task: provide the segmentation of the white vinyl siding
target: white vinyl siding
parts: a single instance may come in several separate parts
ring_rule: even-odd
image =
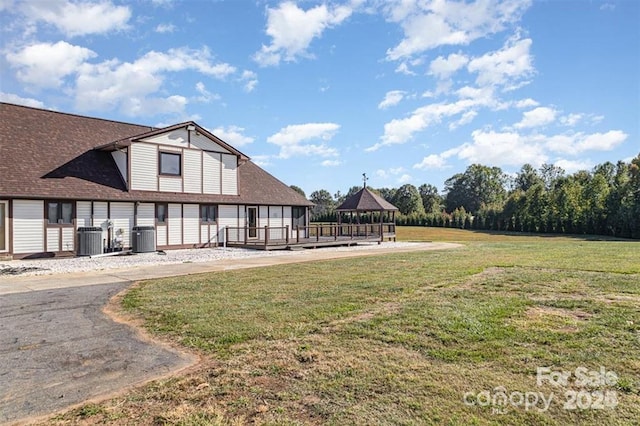
[[[203,192],[207,194],[221,194],[221,165],[220,154],[209,152],[203,152]]]
[[[258,217],[257,226],[263,228],[261,227],[269,226],[269,220],[268,207],[266,206],[260,206],[258,210]]]
[[[215,224],[207,225],[209,224],[200,225],[200,244],[210,244],[215,245],[217,242],[217,225]]]
[[[44,201],[40,200],[13,200],[13,252],[17,254],[22,253],[33,253],[42,252],[44,248],[44,228],[43,224],[44,218]]]
[[[77,227],[85,227],[92,226],[91,221],[91,202],[87,201],[78,201],[76,204],[76,223]]]
[[[94,208],[93,224],[90,226],[99,226],[103,228],[102,236],[103,246],[106,246],[106,242],[108,238],[108,232],[106,223],[108,218],[108,202],[94,202],[93,210]]]
[[[168,204],[168,245],[182,245],[182,208],[181,204]]]
[[[47,243],[46,252],[55,252],[59,251],[60,243],[60,228],[56,227],[47,228],[46,232],[47,238]]]
[[[202,134],[197,134],[194,132],[192,132],[191,139],[191,146],[203,150],[210,151],[214,151],[226,153],[229,153],[229,151]]]
[[[221,154],[222,160],[222,186],[221,190],[222,194],[229,195],[238,195],[237,174],[237,157],[233,155]]]
[[[75,251],[75,229],[73,228],[66,227],[62,229],[62,251]]]
[[[111,154],[118,168],[122,178],[126,184],[128,179],[127,166],[127,154],[122,151],[113,151]]]
[[[131,230],[134,225],[134,203],[124,203],[114,202],[110,204],[110,218],[113,223],[112,238],[116,239],[119,230],[122,230],[122,243],[123,247],[130,247],[130,234]]]
[[[159,177],[159,190],[165,192],[182,192],[182,179],[177,177],[176,178],[170,177]]]
[[[180,128],[169,132],[142,139],[143,142],[162,145],[166,145],[185,148],[188,146],[188,133],[186,128]]]
[[[283,228],[282,211],[282,206],[269,206],[269,226],[275,228]],[[285,229],[274,229],[270,234],[270,238],[284,239],[286,238]]]
[[[168,245],[167,240],[167,226],[165,225],[158,225],[156,228],[157,245],[160,246],[164,246]]]
[[[131,164],[131,179],[130,188],[133,190],[139,190],[158,191],[158,153],[157,146],[152,144],[138,143],[134,143],[130,146]]]
[[[155,205],[150,203],[142,203],[138,205],[137,216],[137,226],[155,226]]]
[[[184,180],[184,192],[189,193],[202,193],[202,166],[201,168],[202,160],[202,151],[186,150],[184,152],[184,168],[183,172]]]
[[[183,244],[196,244],[199,242],[200,212],[200,205],[186,204],[183,207]]]
[[[219,227],[218,240],[221,242],[225,241],[225,231],[226,227],[238,227],[238,222],[237,213],[238,207],[235,205],[219,205],[218,208],[218,223]]]

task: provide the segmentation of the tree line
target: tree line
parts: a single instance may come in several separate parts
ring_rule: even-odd
[[[454,227],[468,229],[546,233],[593,234],[632,238],[640,238],[640,154],[629,162],[619,161],[615,164],[608,162],[595,166],[591,171],[582,170],[568,175],[562,168],[547,163],[537,169],[526,163],[515,176],[506,174],[498,167],[490,167],[473,163],[462,173],[455,174],[444,182],[444,193],[440,193],[434,185],[424,184],[417,187],[408,183],[397,188],[369,188],[400,209],[395,222],[399,225]],[[317,190],[310,194],[309,200],[316,205],[312,210],[312,221],[337,221],[335,208],[350,196],[360,190],[361,186],[353,186],[344,194],[339,191],[332,195],[328,190]],[[297,187],[291,186],[303,195],[304,191]]]

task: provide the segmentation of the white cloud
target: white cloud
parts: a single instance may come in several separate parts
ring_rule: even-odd
[[[473,110],[463,113],[462,116],[456,121],[454,121],[449,124],[449,130],[454,130],[459,127],[468,124],[473,121],[473,119],[478,115],[477,111]]]
[[[444,118],[453,117],[459,115],[463,116],[461,124],[471,120],[476,116],[472,113],[464,115],[478,106],[489,106],[494,103],[493,99],[488,99],[485,97],[480,97],[476,99],[461,99],[455,102],[449,103],[437,103],[424,106],[413,111],[409,117],[398,119],[394,119],[384,125],[384,132],[380,142],[365,149],[369,152],[375,151],[384,146],[405,143],[412,139],[413,135],[418,132],[422,131],[433,125],[441,122]]]
[[[32,107],[39,108],[44,108],[44,103],[35,99],[31,98],[26,98],[19,96],[15,94],[0,92],[0,102],[5,102],[10,103]]]
[[[248,70],[244,70],[239,80],[244,83],[244,90],[247,92],[252,92],[258,84],[258,77],[256,73]]]
[[[481,37],[499,32],[519,21],[522,15],[531,4],[531,0],[488,0],[471,3],[463,2],[446,2],[442,1],[424,2],[398,0],[387,4],[384,8],[389,21],[398,23],[402,26],[404,33],[404,39],[395,47],[387,51],[387,59],[394,60],[409,57],[443,45],[466,45]]]
[[[325,143],[331,140],[340,127],[340,125],[333,123],[305,123],[307,124],[291,125],[283,128],[277,133],[269,137],[266,141],[280,147],[279,157],[285,159],[295,156],[303,156],[316,155],[324,157],[337,156],[339,152],[334,148],[330,147]],[[310,140],[319,140],[320,144],[303,143]]]
[[[326,167],[334,167],[338,166],[343,163],[342,162],[338,160],[324,160],[323,162],[322,160],[321,166]]]
[[[553,162],[555,166],[562,168],[566,172],[570,174],[582,170],[591,170],[595,165],[589,160],[575,160],[559,159]]]
[[[13,0],[0,0],[0,12],[2,11],[11,9],[13,6]]]
[[[402,174],[397,180],[398,183],[400,184],[404,184],[409,182],[412,180],[412,176],[408,174]]]
[[[458,148],[457,157],[466,160],[470,163],[476,163],[502,166],[506,165],[513,166],[521,166],[522,164],[529,163],[533,165],[539,165],[545,162],[548,158],[544,150],[544,146],[538,142],[536,138],[529,138],[521,135],[515,132],[496,132],[492,130],[487,131],[483,130],[476,130],[472,132],[473,142],[463,144]]]
[[[555,109],[547,107],[539,107],[532,110],[523,113],[523,117],[521,121],[515,124],[514,127],[519,129],[524,128],[541,127],[554,122],[557,114],[557,112]]]
[[[160,24],[156,27],[155,32],[160,33],[172,33],[175,31],[176,27],[172,24]]]
[[[610,151],[627,140],[629,135],[619,130],[612,130],[605,133],[597,133],[587,134],[580,132],[552,136],[547,138],[546,143],[547,148],[555,152],[575,155],[587,151]]]
[[[245,129],[241,127],[233,125],[231,125],[225,128],[224,126],[218,127],[212,130],[211,131],[214,135],[231,145],[235,147],[240,147],[252,143],[254,140],[254,138],[244,135],[243,133]]]
[[[307,50],[314,38],[320,37],[325,30],[340,24],[352,14],[352,7],[344,5],[331,7],[324,4],[305,10],[298,7],[294,2],[287,1],[280,4],[275,8],[267,8],[267,25],[266,32],[271,38],[271,44],[267,46],[263,45],[260,51],[254,53],[254,60],[262,66],[272,66],[277,65],[283,60],[288,62],[296,60],[300,57],[311,57]]]
[[[47,1],[28,1],[21,3],[21,10],[27,18],[36,21],[41,21],[54,26],[60,31],[69,37],[93,34],[103,34],[113,31],[126,29],[132,12],[128,6],[116,6],[110,1],[104,1],[95,2],[83,1],[73,2],[65,0],[49,0]]]
[[[265,167],[273,164],[271,161],[271,156],[269,155],[256,155],[251,157],[251,161],[252,161],[256,164],[261,167]]]
[[[519,39],[517,36],[508,40],[502,49],[492,52],[487,53],[479,57],[471,59],[467,67],[469,72],[478,74],[476,82],[479,86],[503,86],[505,90],[512,90],[528,83],[528,80],[535,72],[532,62],[532,56],[530,55],[531,39]]]
[[[521,109],[526,108],[532,107],[536,107],[540,104],[538,102],[530,98],[526,98],[526,99],[519,100],[514,103],[514,106]]]
[[[449,54],[447,58],[440,56],[431,62],[429,68],[429,74],[441,79],[447,79],[455,72],[467,65],[469,58],[465,55],[459,53]]]
[[[406,92],[399,90],[394,90],[392,91],[388,91],[385,95],[385,99],[378,104],[378,109],[385,109],[398,104],[405,96]]]
[[[192,50],[185,47],[161,52],[151,51],[132,63],[119,61],[114,59],[97,64],[84,64],[79,67],[76,85],[76,107],[81,110],[102,110],[118,108],[125,114],[132,116],[163,113],[180,113],[186,104],[186,99],[180,96],[154,97],[155,93],[159,92],[162,87],[167,73],[191,70],[212,77],[222,79],[235,72],[235,68],[225,63],[213,63],[208,49]]]
[[[54,44],[48,43],[40,43],[27,46],[18,51],[6,53],[6,58],[12,68],[17,68],[16,76],[20,81],[38,87],[62,87],[64,77],[78,72],[79,68],[86,60],[98,56],[91,50],[83,47],[72,45],[64,41],[60,41]]]
[[[564,125],[571,127],[575,126],[576,124],[584,118],[584,114],[572,113],[569,114],[561,117],[560,118],[560,122]]]
[[[395,70],[396,73],[398,73],[413,76],[417,75],[415,72],[410,69],[406,62],[403,62],[399,64]]]
[[[201,95],[194,100],[201,102],[208,103],[214,100],[219,100],[220,96],[216,94],[209,92],[203,82],[197,82],[195,86],[196,91]]]
[[[422,159],[422,161],[413,165],[413,168],[418,169],[442,169],[446,167],[447,163],[446,159],[443,155],[439,154],[430,154]]]

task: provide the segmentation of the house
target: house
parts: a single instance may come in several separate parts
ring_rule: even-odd
[[[131,246],[132,228],[136,226],[154,226],[157,249],[169,249],[218,246],[225,243],[225,228],[248,229],[269,226],[287,233],[286,237],[295,237],[296,228],[307,226],[312,203],[251,161],[249,157],[194,122],[187,122],[161,128],[138,125],[4,103],[0,103],[0,257],[9,258],[73,255],[77,249],[77,230],[81,227],[93,226],[102,228],[102,239],[105,249]],[[249,232],[248,239],[257,233]]]

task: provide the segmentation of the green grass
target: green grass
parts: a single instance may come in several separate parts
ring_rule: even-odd
[[[464,248],[444,251],[404,253],[207,274],[143,282],[127,294],[122,303],[127,310],[144,319],[145,327],[155,335],[204,354],[200,368],[181,377],[152,383],[90,410],[92,421],[127,418],[132,423],[201,424],[257,423],[262,424],[509,424],[521,425],[576,424],[637,424],[640,416],[640,242],[477,232],[437,228],[397,228],[401,240],[463,242]],[[574,385],[564,388],[536,384],[536,367],[573,371],[582,366],[594,371],[603,367],[618,374],[617,384],[589,390],[615,392],[618,407],[602,410],[564,410],[565,392],[584,390]],[[521,407],[469,406],[463,402],[464,393],[492,392],[500,386],[507,392],[555,393],[549,411]],[[88,414],[80,408],[59,418],[79,422]]]

